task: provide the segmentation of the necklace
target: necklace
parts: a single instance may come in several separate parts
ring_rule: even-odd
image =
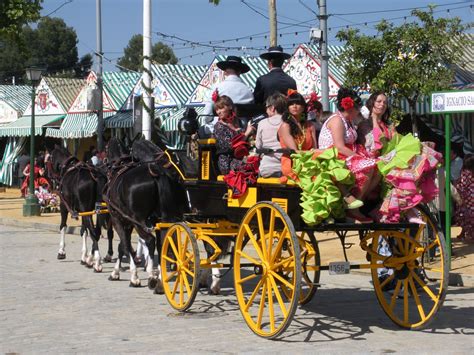
[[[297,136],[295,139],[295,142],[297,145],[298,150],[302,150],[303,145],[305,141],[305,133],[306,129],[305,125],[303,125],[302,130],[302,134]]]

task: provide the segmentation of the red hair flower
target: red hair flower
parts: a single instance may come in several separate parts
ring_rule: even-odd
[[[341,107],[346,111],[354,107],[354,100],[350,97],[346,97],[342,99],[341,103]]]
[[[298,94],[298,91],[293,89],[288,89],[287,92],[287,97],[289,97],[295,94]]]
[[[212,100],[214,103],[218,100],[219,96],[218,89],[216,88],[212,94]]]
[[[317,93],[315,92],[311,92],[307,102],[307,110],[308,112],[317,110],[322,109],[322,104],[319,102]]]

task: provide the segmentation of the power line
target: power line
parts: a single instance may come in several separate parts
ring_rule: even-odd
[[[66,0],[66,1],[54,10],[46,15],[42,16],[43,17],[47,17],[53,14],[59,10],[64,6],[68,4],[73,2],[73,0]]]

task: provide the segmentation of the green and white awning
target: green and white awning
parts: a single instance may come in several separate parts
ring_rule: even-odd
[[[98,118],[96,113],[88,112],[82,113],[74,113],[66,115],[66,116],[60,128],[58,129],[47,129],[46,136],[67,139],[71,139],[91,137],[95,135],[97,131]],[[111,116],[116,113],[112,111],[110,112],[104,112],[103,115],[104,119]]]
[[[15,136],[30,136],[31,128],[31,116],[24,116],[19,119],[4,126],[0,127],[0,136],[12,137]],[[35,124],[34,135],[43,135],[43,126],[54,124],[52,123],[57,122],[62,119],[66,115],[35,115]],[[56,125],[59,126],[59,123]]]
[[[105,128],[129,128],[133,126],[133,110],[128,110],[124,111],[120,111],[105,120]],[[159,119],[162,121],[168,117],[170,117],[173,113],[177,111],[177,108],[161,108],[159,109],[155,109],[154,114],[155,120]]]

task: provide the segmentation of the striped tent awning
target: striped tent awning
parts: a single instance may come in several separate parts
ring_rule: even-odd
[[[0,127],[0,136],[5,136],[9,137],[18,136],[30,136],[31,128],[31,116],[24,116],[19,119],[7,125]],[[35,115],[35,135],[43,135],[43,126],[49,125],[62,119],[66,115]]]
[[[60,128],[58,129],[47,129],[46,136],[58,138],[69,139],[92,137],[96,134],[98,121],[97,114],[90,112],[86,112],[82,113],[73,113],[67,114]],[[111,116],[115,114],[115,111],[111,111],[109,112],[104,112],[103,115],[104,119]]]
[[[105,121],[105,128],[131,128],[133,125],[133,110],[118,111],[115,115],[108,117]],[[173,114],[178,108],[172,107],[168,108],[161,108],[155,109],[154,114],[155,120],[159,119],[162,121]]]
[[[183,116],[187,108],[185,107],[182,108],[175,111],[168,117],[162,120],[162,129],[166,132],[173,131],[177,131],[178,129],[178,123],[179,121]],[[198,115],[198,116],[203,114],[204,112],[204,107],[194,107]],[[198,117],[200,122],[200,124],[202,124],[203,118]]]

